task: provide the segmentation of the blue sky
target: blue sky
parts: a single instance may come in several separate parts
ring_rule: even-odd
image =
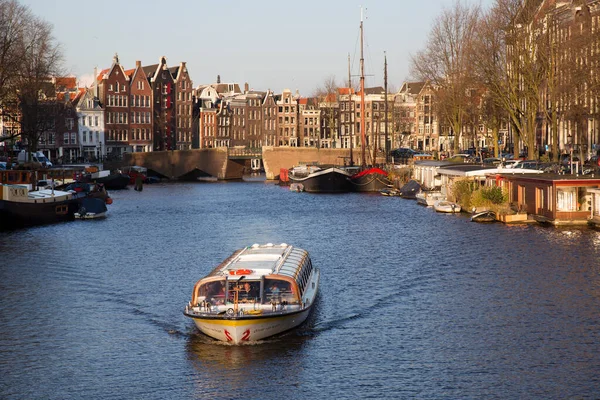
[[[366,86],[383,86],[384,50],[388,60],[388,86],[398,89],[409,74],[409,56],[423,47],[432,22],[442,7],[451,7],[453,0],[329,0],[313,1],[234,0],[228,1],[182,0],[173,2],[146,0],[105,0],[100,2],[85,0],[19,0],[36,14],[53,24],[56,40],[62,44],[67,72],[80,78],[82,82],[89,82],[95,66],[101,69],[110,67],[114,54],[118,53],[121,64],[127,69],[135,68],[135,60],[141,60],[143,65],[156,64],[161,56],[166,56],[169,67],[185,61],[195,86],[216,82],[217,74],[225,82],[249,83],[250,88],[258,90],[270,89],[279,94],[284,89],[299,90],[301,95],[310,96],[332,75],[338,84],[346,84],[348,72],[348,54],[350,54],[352,75],[359,74],[360,47],[359,42],[360,7],[366,8],[364,21]],[[462,0],[467,3],[489,6],[493,0]],[[359,78],[353,77],[355,87]]]

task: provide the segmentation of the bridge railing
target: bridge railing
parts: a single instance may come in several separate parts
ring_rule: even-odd
[[[262,148],[228,148],[228,158],[262,158]]]

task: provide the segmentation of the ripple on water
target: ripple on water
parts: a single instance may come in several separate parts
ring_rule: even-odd
[[[540,227],[472,224],[464,215],[442,215],[405,199],[356,195],[311,195],[272,185],[229,182],[213,184],[186,183],[146,185],[142,193],[131,190],[110,192],[115,201],[109,208],[109,217],[102,221],[79,221],[0,233],[0,376],[0,398],[24,398],[280,398],[284,386],[286,398],[446,398],[595,397],[600,371],[596,356],[600,349],[598,334],[600,233],[581,228],[551,229]],[[314,264],[321,268],[320,297],[307,324],[282,336],[243,346],[228,346],[203,336],[182,313],[194,283],[238,247],[264,242],[290,243],[309,250]]]

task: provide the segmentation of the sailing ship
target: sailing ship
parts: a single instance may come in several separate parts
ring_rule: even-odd
[[[391,182],[388,178],[387,172],[375,167],[377,152],[377,140],[373,139],[373,148],[372,165],[368,166],[366,162],[366,143],[365,120],[365,112],[361,111],[365,109],[365,84],[363,39],[364,35],[362,8],[361,10],[360,33],[360,101],[361,112],[360,115],[361,149],[361,171],[351,176],[349,180],[352,190],[358,192],[379,192],[391,186]],[[387,129],[388,125],[387,120],[388,116],[387,101],[387,56],[385,62],[384,74],[385,80],[385,118],[386,140],[387,147]]]

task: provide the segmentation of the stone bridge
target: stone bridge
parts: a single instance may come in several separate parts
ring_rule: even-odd
[[[212,149],[177,150],[169,151],[159,151],[143,153],[128,153],[123,156],[123,165],[135,165],[144,167],[153,172],[170,179],[188,179],[192,180],[201,177],[215,177],[222,180],[229,179],[241,179],[246,167],[247,160],[229,160],[227,148],[216,148]]]
[[[220,148],[207,149],[160,151],[144,153],[129,153],[125,154],[122,162],[123,166],[132,165],[142,166],[169,179],[195,179],[199,177],[215,177],[220,180],[241,179],[243,174],[250,171],[250,161],[247,156],[241,156],[234,149]],[[262,161],[267,180],[278,179],[282,168],[288,169],[301,163],[314,163],[338,165],[349,164],[350,149],[334,149],[291,147],[262,147]],[[352,154],[356,166],[360,161],[360,153],[356,148]]]

